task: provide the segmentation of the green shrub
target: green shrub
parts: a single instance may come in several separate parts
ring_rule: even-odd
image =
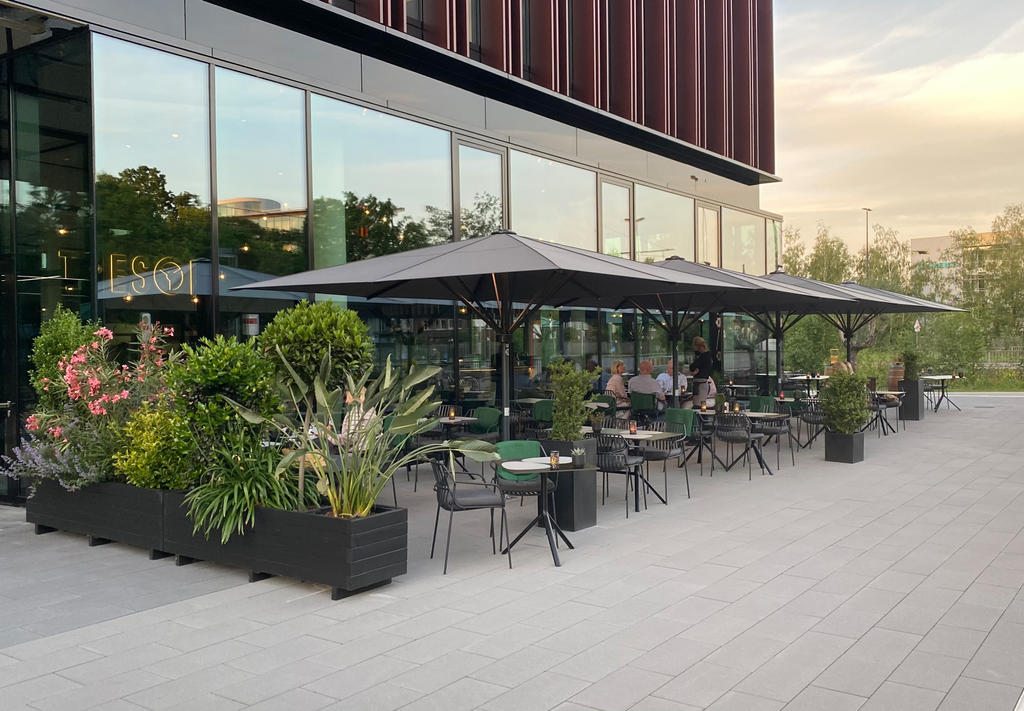
[[[194,434],[201,449],[207,450],[238,417],[234,409],[223,397],[228,398],[264,415],[271,415],[279,409],[279,400],[275,388],[275,369],[272,361],[264,357],[249,343],[218,335],[212,340],[203,338],[195,348],[185,344],[182,350],[184,358],[170,367],[167,373],[167,383],[176,408]]]
[[[354,311],[344,309],[332,301],[320,301],[312,304],[304,300],[293,307],[279,312],[257,339],[257,349],[273,364],[281,363],[276,349],[281,349],[284,357],[306,383],[312,383],[328,350],[335,365],[327,386],[331,389],[344,386],[346,372],[358,379],[364,371],[373,365],[373,344],[366,327]]]
[[[904,374],[904,380],[911,381],[918,381],[920,372],[920,356],[916,351],[907,349],[903,352]]]
[[[826,427],[831,431],[846,434],[852,434],[860,430],[868,420],[866,377],[859,373],[836,373],[830,377],[825,386],[821,388],[820,397]]]
[[[551,439],[562,441],[574,441],[582,439],[582,427],[586,418],[584,403],[593,386],[593,374],[584,370],[577,370],[575,363],[568,360],[548,364],[554,394]]]
[[[83,322],[77,314],[58,304],[51,318],[41,324],[39,335],[34,339],[32,351],[29,357],[33,367],[30,373],[31,383],[38,396],[40,407],[44,409],[58,409],[68,402],[67,388],[62,379],[62,374],[58,364],[61,359],[69,357],[78,347],[97,340],[94,333],[101,325],[96,321]]]
[[[124,429],[127,448],[114,455],[114,471],[130,484],[141,487],[163,489],[186,489],[196,482],[198,471],[196,465],[197,446],[185,419],[164,404],[144,406],[130,417]]]
[[[865,378],[865,382],[872,377],[876,378],[877,389],[883,390],[887,388],[889,369],[898,355],[891,350],[879,348],[862,349],[856,356],[856,372]]]

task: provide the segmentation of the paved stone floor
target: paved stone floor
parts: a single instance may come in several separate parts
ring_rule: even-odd
[[[795,469],[785,460],[777,475],[747,481],[746,470],[701,477],[691,465],[692,500],[686,500],[680,472],[670,472],[671,500],[625,520],[622,481],[613,481],[613,499],[599,512],[599,526],[570,535],[576,546],[555,569],[539,532],[514,550],[512,570],[489,550],[485,513],[457,515],[449,574],[428,557],[434,506],[426,469],[417,493],[402,477],[398,497],[410,510],[410,571],[387,588],[334,603],[324,588],[281,578],[247,584],[245,572],[203,563],[176,569],[171,559],[149,561],[145,552],[116,544],[88,549],[83,537],[61,533],[34,536],[20,509],[0,507],[0,708],[64,711],[79,709],[283,709],[565,711],[636,709],[643,711],[879,710],[1011,711],[1024,688],[1024,397],[957,396],[964,412],[942,411],[892,437],[867,439],[867,461],[857,466],[826,464],[821,446],[799,453]],[[511,504],[513,531],[526,523],[531,507]]]

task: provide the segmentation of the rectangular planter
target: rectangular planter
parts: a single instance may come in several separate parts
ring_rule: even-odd
[[[845,434],[826,431],[824,435],[825,439],[825,461],[849,463],[856,463],[864,460],[864,433]]]
[[[150,550],[155,558],[163,549],[163,509],[164,491],[137,487],[117,482],[105,482],[89,485],[74,492],[68,491],[52,480],[41,480],[35,488],[35,494],[26,501],[26,521],[35,524],[37,534],[58,530],[87,535],[91,546],[115,541]]]
[[[921,380],[901,380],[898,387],[905,392],[900,410],[900,419],[912,421],[923,420],[927,410],[924,399],[924,388]]]
[[[554,514],[559,527],[568,531],[578,531],[596,525],[597,495],[597,473],[592,464],[591,468],[561,472],[557,476],[557,487],[554,494],[555,506]]]
[[[377,507],[371,516],[354,519],[335,518],[315,512],[298,512],[264,508],[257,508],[254,526],[242,535],[234,534],[225,545],[221,543],[219,530],[212,532],[209,539],[193,534],[193,524],[187,516],[183,492],[167,492],[164,504],[164,550],[177,555],[179,565],[200,559],[250,570],[250,580],[273,574],[331,586],[333,600],[390,582],[392,578],[407,571],[408,512],[402,508]]]

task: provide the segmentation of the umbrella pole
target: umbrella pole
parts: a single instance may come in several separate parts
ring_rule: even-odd
[[[780,329],[775,333],[776,347],[776,365],[777,387],[777,392],[781,393],[783,390],[783,361],[784,363],[783,350],[784,332]]]
[[[678,344],[680,333],[678,317],[676,311],[675,315],[675,322],[669,334],[671,340],[673,372],[672,380],[673,406],[678,409],[680,405],[679,397],[678,378],[678,370],[679,366],[678,359]]]

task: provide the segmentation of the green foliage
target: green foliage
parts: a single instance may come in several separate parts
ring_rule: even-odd
[[[228,398],[264,415],[271,415],[278,410],[279,402],[276,394],[273,362],[260,355],[250,343],[219,335],[212,339],[202,339],[196,347],[185,345],[182,350],[184,359],[174,364],[168,369],[167,382],[176,407],[194,434],[202,450],[213,445],[237,418],[237,414],[224,398]]]
[[[68,358],[78,347],[96,341],[95,331],[101,325],[96,321],[83,322],[77,314],[58,304],[51,317],[41,324],[39,335],[35,338],[29,359],[33,366],[30,372],[31,383],[38,396],[40,407],[44,409],[58,409],[68,402],[67,389],[66,385],[62,380],[62,372],[59,363],[61,359]]]
[[[133,414],[125,425],[124,438],[127,447],[113,456],[114,472],[134,486],[162,489],[187,489],[195,482],[198,451],[195,440],[184,417],[176,413],[165,402],[144,406]]]
[[[281,455],[275,448],[262,446],[261,440],[266,430],[236,427],[225,433],[219,445],[210,450],[204,458],[204,466],[207,476],[205,481],[190,491],[185,499],[195,531],[208,537],[213,530],[220,530],[221,543],[226,543],[233,534],[244,534],[246,529],[252,527],[257,506],[291,510],[317,505],[318,499],[314,490],[308,490],[300,507],[301,496],[296,478],[291,471],[279,467]]]
[[[346,375],[351,373],[357,378],[373,365],[373,343],[368,334],[367,328],[354,311],[344,309],[333,301],[319,301],[312,304],[304,300],[293,307],[279,312],[257,339],[257,349],[271,362],[277,365],[281,377],[287,377],[286,363],[305,383],[312,383],[325,356],[329,353],[333,368],[325,385],[329,390],[345,385]],[[283,355],[284,361],[278,356],[278,348]]]
[[[349,518],[369,516],[377,498],[395,472],[433,452],[460,452],[477,461],[496,460],[494,445],[477,440],[429,443],[418,446],[409,446],[416,436],[436,427],[438,419],[430,415],[440,403],[433,400],[434,386],[425,384],[441,371],[437,366],[415,366],[404,375],[387,360],[379,376],[372,378],[369,368],[357,376],[344,372],[345,388],[331,388],[327,384],[337,379],[330,354],[325,354],[312,380],[305,380],[277,349],[287,375],[284,384],[292,405],[291,414],[280,414],[270,419],[236,403],[232,403],[247,422],[274,428],[297,445],[277,465],[278,475],[297,466],[299,499],[303,499],[305,471],[311,468],[316,478],[316,490],[327,499],[333,516]],[[344,420],[337,423],[334,414],[345,400],[350,402]],[[316,408],[305,406],[313,398]]]
[[[948,386],[951,391],[968,392],[1019,392],[1024,391],[1024,369],[1020,368],[1012,369],[976,369],[972,372],[966,372],[963,379],[958,378],[950,381]]]
[[[904,364],[904,380],[911,381],[918,381],[921,366],[919,353],[915,350],[909,349],[905,349],[902,355],[902,359]]]
[[[552,440],[567,441],[574,441],[582,439],[582,427],[586,419],[585,400],[592,391],[593,385],[593,374],[584,370],[577,370],[575,363],[567,360],[553,362],[548,366],[554,395],[554,402],[551,435]]]
[[[897,355],[893,350],[879,348],[863,349],[858,355],[856,367],[856,372],[864,378],[866,382],[870,378],[876,378],[876,389],[882,390],[886,389],[889,370]]]
[[[866,379],[861,373],[837,373],[830,377],[825,386],[821,388],[820,399],[826,426],[830,431],[846,434],[853,434],[860,430],[868,421]]]

